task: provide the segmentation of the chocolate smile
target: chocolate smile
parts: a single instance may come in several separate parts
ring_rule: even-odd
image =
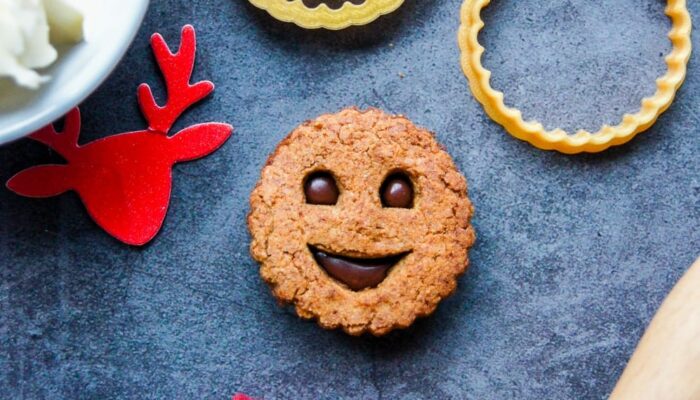
[[[321,4],[325,4],[331,9],[339,9],[347,2],[357,5],[363,4],[366,0],[303,0],[304,5],[309,8],[313,8],[317,7]]]
[[[359,291],[368,288],[376,287],[385,279],[389,270],[405,256],[408,252],[378,258],[374,257],[363,258],[349,257],[327,253],[309,244],[309,248],[316,261],[330,276],[346,285],[351,289],[355,291]]]

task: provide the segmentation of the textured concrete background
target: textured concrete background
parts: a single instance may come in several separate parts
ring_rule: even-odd
[[[236,125],[234,137],[213,157],[176,167],[171,208],[160,236],[143,249],[122,246],[94,225],[73,193],[49,200],[28,200],[0,189],[0,391],[3,398],[51,399],[68,398],[227,398],[237,390],[265,398],[432,399],[601,399],[609,393],[650,318],[669,289],[700,252],[700,136],[700,80],[698,51],[693,57],[687,81],[673,106],[652,129],[627,145],[601,154],[574,157],[540,151],[512,138],[487,118],[471,95],[459,67],[455,35],[461,1],[408,1],[398,12],[367,28],[339,33],[307,32],[276,22],[241,0],[159,1],[153,3],[138,38],[112,78],[84,104],[83,142],[144,126],[134,99],[139,82],[159,83],[146,38],[156,29],[174,42],[183,23],[193,23],[198,28],[200,49],[196,75],[217,83],[215,95],[181,119],[177,126],[220,119]],[[378,107],[406,115],[437,133],[469,180],[479,240],[471,253],[472,267],[460,282],[459,292],[443,303],[434,316],[386,339],[351,338],[337,332],[326,332],[276,306],[248,254],[247,199],[268,153],[300,121],[353,104]],[[637,108],[641,97],[652,93],[654,78],[663,71],[669,25],[660,0],[568,1],[498,0],[485,12],[486,65],[494,70],[495,86],[506,91],[508,101],[551,126],[595,128]],[[0,147],[0,181],[28,166],[55,159],[45,148],[27,140]],[[691,13],[700,15],[700,2],[690,1]]]

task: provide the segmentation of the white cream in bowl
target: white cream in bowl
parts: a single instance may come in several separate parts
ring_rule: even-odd
[[[78,43],[83,37],[83,14],[79,0],[0,0],[0,78],[11,78],[17,85],[31,89],[36,89],[50,78],[41,74],[37,70],[51,65],[58,57],[54,44]]]

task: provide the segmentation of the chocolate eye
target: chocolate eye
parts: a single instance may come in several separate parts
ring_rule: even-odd
[[[334,177],[329,172],[316,172],[308,176],[304,185],[304,190],[306,198],[306,203],[318,205],[334,205],[337,203],[339,195],[339,191]]]
[[[380,191],[381,200],[384,207],[401,208],[412,208],[414,195],[413,186],[408,176],[402,173],[397,173],[389,176],[382,185]]]

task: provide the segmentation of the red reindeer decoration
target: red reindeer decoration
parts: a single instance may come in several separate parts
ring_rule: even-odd
[[[219,148],[231,135],[233,129],[229,124],[208,123],[191,126],[171,136],[167,135],[177,118],[188,108],[212,92],[214,85],[208,81],[190,84],[195,55],[195,30],[189,25],[182,29],[180,49],[173,55],[161,35],[155,33],[150,40],[156,59],[165,79],[167,90],[167,104],[162,107],[158,106],[148,85],[143,83],[138,89],[139,105],[148,123],[148,129],[111,136],[82,145],[77,144],[80,131],[80,113],[76,107],[66,117],[63,132],[59,133],[50,125],[29,136],[52,148],[68,162],[62,165],[40,165],[22,171],[8,181],[7,187],[18,194],[29,197],[52,197],[72,189],[78,193],[91,217],[108,233],[123,242],[133,245],[142,245],[150,241],[161,227],[169,205],[172,179],[172,168],[175,163],[204,157]]]

